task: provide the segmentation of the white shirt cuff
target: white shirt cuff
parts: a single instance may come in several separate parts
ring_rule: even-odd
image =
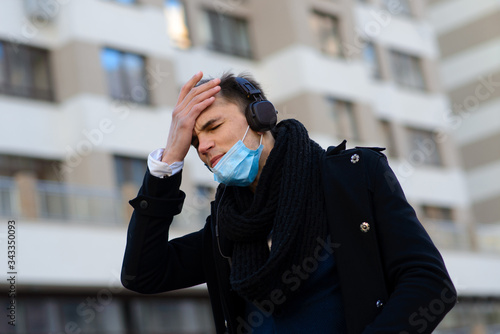
[[[166,163],[161,161],[161,159],[164,149],[160,148],[155,150],[149,154],[148,159],[148,167],[151,174],[152,175],[159,178],[163,178],[171,176],[181,171],[183,167],[183,161],[179,162],[175,162],[170,165]]]

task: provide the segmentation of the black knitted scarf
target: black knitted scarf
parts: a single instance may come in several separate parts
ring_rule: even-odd
[[[325,151],[316,143],[309,138],[307,131],[301,123],[295,120],[284,120],[273,129],[275,144],[262,171],[254,194],[247,187],[219,186],[216,198],[219,203],[218,220],[221,236],[229,239],[234,243],[230,278],[231,287],[240,295],[250,302],[269,300],[271,291],[280,289],[287,301],[293,297],[293,292],[297,287],[289,284],[292,279],[301,279],[291,270],[294,265],[301,265],[306,257],[310,257],[318,244],[317,237],[326,237],[327,227],[324,206],[324,196],[321,182],[320,161]],[[272,247],[269,251],[268,236],[272,236]]]

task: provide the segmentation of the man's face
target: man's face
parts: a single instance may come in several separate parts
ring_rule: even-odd
[[[242,139],[247,129],[248,124],[244,115],[240,110],[239,106],[226,100],[216,94],[216,98],[212,105],[202,112],[197,119],[193,131],[193,137],[192,144],[196,149],[201,160],[211,168],[217,164],[224,154],[228,152],[235,143]],[[250,129],[243,143],[249,148],[253,150],[258,148],[260,141],[260,135],[254,132]]]

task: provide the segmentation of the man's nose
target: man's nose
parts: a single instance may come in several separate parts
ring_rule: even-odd
[[[209,138],[199,138],[199,142],[198,149],[199,154],[203,154],[203,155],[207,154],[210,149],[214,147],[214,141]]]

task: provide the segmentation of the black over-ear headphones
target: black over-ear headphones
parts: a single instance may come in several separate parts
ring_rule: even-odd
[[[257,132],[270,130],[277,124],[277,111],[271,102],[262,98],[262,92],[247,80],[240,77],[236,77],[235,80],[248,99],[254,99],[255,101],[248,104],[247,108],[245,111],[247,121],[251,129]]]

